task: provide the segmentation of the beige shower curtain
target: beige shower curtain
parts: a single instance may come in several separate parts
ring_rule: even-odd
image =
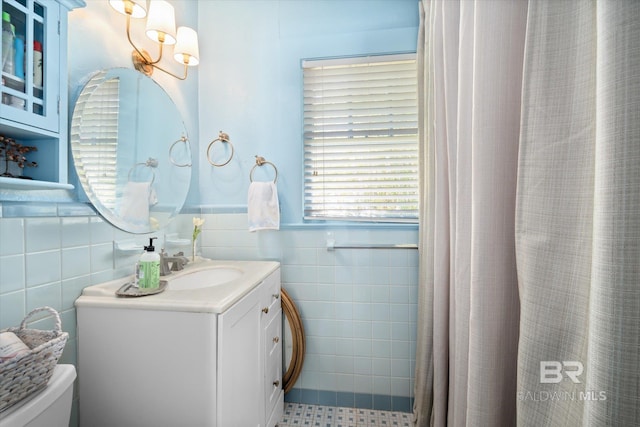
[[[633,0],[611,1],[531,1],[528,15],[516,219],[516,246],[521,305],[520,341],[518,363],[518,426],[639,426],[640,420],[640,2]]]
[[[640,2],[633,0],[603,1],[572,0],[490,1],[422,0],[418,61],[423,65],[421,81],[422,197],[419,314],[414,413],[418,426],[568,426],[640,426]]]
[[[463,1],[436,0],[423,2],[418,58],[424,67],[420,86],[423,192],[421,223],[421,251],[417,358],[416,363],[415,413],[418,425],[450,425],[509,426],[515,423],[516,370],[519,309],[515,256],[514,220],[523,56],[527,3],[520,1]]]

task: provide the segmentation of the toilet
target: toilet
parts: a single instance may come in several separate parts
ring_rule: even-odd
[[[70,418],[73,393],[73,386],[76,375],[75,365],[59,364],[55,366],[54,371],[46,387],[40,391],[0,413],[0,427],[68,427]]]

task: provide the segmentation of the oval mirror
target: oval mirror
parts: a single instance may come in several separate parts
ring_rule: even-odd
[[[131,233],[149,233],[165,227],[181,210],[188,192],[191,176],[191,151],[185,127],[179,111],[167,93],[152,79],[136,71],[123,68],[114,68],[97,72],[83,88],[76,102],[72,116],[70,135],[72,156],[79,181],[89,200],[102,217],[116,227]]]

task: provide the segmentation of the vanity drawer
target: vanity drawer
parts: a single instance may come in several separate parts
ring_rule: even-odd
[[[267,422],[266,427],[274,427],[281,418],[283,412],[284,396],[282,380],[283,373],[282,358],[282,318],[280,268],[266,278],[261,284],[261,297],[260,302],[262,311],[260,320],[261,332],[261,353],[263,373],[262,377],[263,385],[263,405],[264,417]]]
[[[278,342],[277,345],[268,345],[270,351],[267,355],[265,362],[265,403],[267,418],[273,410],[274,406],[279,400],[279,398],[282,393],[282,347]],[[281,325],[280,317],[274,319],[274,324]],[[269,333],[268,337],[272,337],[273,335]],[[268,331],[272,331],[270,327]]]
[[[261,300],[263,313],[264,313],[262,321],[266,324],[273,320],[281,309],[280,280],[280,270],[277,270],[266,279],[262,286],[262,296]]]
[[[274,355],[281,347],[282,336],[282,323],[281,310],[279,310],[271,320],[264,330],[265,354],[267,359],[270,360]]]

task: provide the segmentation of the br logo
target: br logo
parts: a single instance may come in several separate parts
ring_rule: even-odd
[[[560,383],[566,375],[573,383],[581,383],[579,377],[583,372],[584,368],[582,363],[578,361],[540,361],[540,383]]]

